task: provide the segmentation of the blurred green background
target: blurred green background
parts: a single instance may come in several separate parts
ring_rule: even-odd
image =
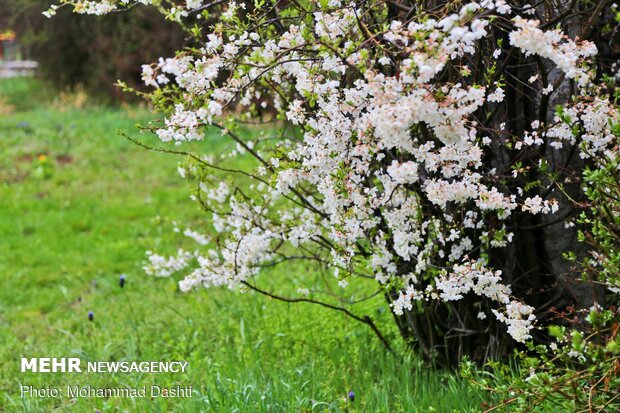
[[[70,7],[60,8],[55,16],[49,20],[41,14],[55,1],[49,0],[0,0],[0,33],[10,30],[15,33],[13,54],[22,59],[32,59],[39,63],[38,77],[46,81],[49,87],[65,91],[80,88],[89,94],[90,98],[110,103],[133,99],[132,95],[124,94],[113,85],[120,78],[132,86],[141,86],[140,79],[141,65],[154,61],[161,56],[168,57],[185,44],[186,35],[178,25],[164,19],[153,7],[135,7],[128,13],[115,13],[105,16],[92,16],[73,14]]]

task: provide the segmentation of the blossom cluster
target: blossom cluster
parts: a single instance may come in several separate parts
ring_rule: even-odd
[[[286,261],[287,254],[329,267],[342,287],[357,275],[371,274],[383,288],[401,290],[391,307],[397,315],[412,310],[414,301],[458,301],[469,295],[488,301],[494,315],[517,341],[528,340],[535,319],[532,308],[513,295],[500,270],[493,269],[487,258],[493,249],[506,246],[514,239],[509,219],[516,214],[556,214],[559,201],[523,188],[512,189],[504,183],[519,175],[495,169],[487,160],[488,152],[511,141],[501,132],[485,126],[478,115],[486,108],[497,108],[505,101],[505,82],[501,77],[471,78],[479,54],[484,66],[491,67],[508,45],[483,53],[494,29],[504,30],[516,52],[545,58],[576,83],[583,97],[592,85],[588,61],[597,53],[593,43],[573,40],[558,29],[545,31],[538,20],[517,14],[504,0],[486,0],[448,8],[442,17],[422,13],[414,19],[376,22],[386,5],[374,2],[369,12],[353,1],[309,2],[303,10],[292,9],[275,37],[268,12],[259,5],[240,13],[244,6],[230,1],[217,24],[203,37],[201,46],[142,67],[145,85],[177,95],[176,105],[156,132],[161,141],[179,143],[204,140],[206,128],[218,128],[237,142],[235,153],[250,152],[259,164],[254,170],[243,172],[250,182],[227,179],[241,190],[231,190],[219,179],[200,179],[200,201],[210,212],[218,237],[212,240],[190,230],[184,232],[201,246],[191,257],[184,251],[168,259],[151,253],[146,271],[163,277],[187,267],[191,270],[179,285],[184,292],[198,286],[233,286],[254,278],[263,265]],[[611,126],[612,106],[608,101],[583,99],[548,122],[539,122],[524,135],[512,137],[519,152],[548,143],[557,151],[564,142],[583,142],[581,156],[613,152]],[[250,118],[258,112],[256,102],[262,108],[269,107],[297,128],[303,136],[256,148],[230,131],[232,108]],[[122,1],[78,2],[77,12],[100,14],[137,2],[147,4],[149,0]],[[202,1],[186,1],[167,11],[178,18],[201,12]],[[458,80],[445,73],[459,73]]]

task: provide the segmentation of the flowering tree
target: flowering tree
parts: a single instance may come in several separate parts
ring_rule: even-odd
[[[195,45],[143,68],[143,81],[154,90],[148,96],[166,115],[162,125],[150,125],[162,141],[190,147],[191,142],[204,140],[208,129],[217,129],[237,145],[227,156],[206,156],[192,149],[170,150],[188,155],[188,163],[180,172],[197,183],[196,198],[209,214],[216,235],[184,230],[200,246],[196,252],[181,251],[170,258],[150,252],[146,272],[164,277],[185,270],[180,286],[184,292],[200,286],[240,286],[287,301],[309,301],[339,310],[369,325],[385,341],[372,319],[357,315],[335,300],[323,301],[319,292],[301,288],[297,297],[281,295],[260,285],[261,269],[300,260],[318,271],[329,271],[343,296],[354,283],[375,282],[377,293],[385,296],[401,333],[426,357],[454,361],[466,354],[479,360],[503,355],[513,344],[541,336],[538,329],[549,317],[549,309],[602,303],[616,280],[604,280],[598,285],[579,282],[581,276],[563,257],[564,251],[584,255],[573,220],[582,205],[581,172],[598,157],[618,158],[617,111],[609,91],[614,82],[615,63],[607,54],[614,23],[611,2],[579,0],[569,2],[484,0],[473,2],[428,0],[347,1],[343,0],[226,2],[201,0],[65,0],[79,13],[103,14],[149,3],[186,27]],[[260,130],[247,136],[238,132],[241,124],[259,122],[267,118],[275,120],[281,134],[274,140]],[[255,160],[244,169],[233,166],[229,158],[249,155]],[[327,278],[325,285],[332,295],[338,295]]]

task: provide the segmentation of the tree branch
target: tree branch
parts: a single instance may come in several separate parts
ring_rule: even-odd
[[[336,306],[331,304],[307,298],[292,298],[280,296],[259,288],[251,284],[246,281],[242,281],[241,283],[254,291],[279,301],[290,303],[294,303],[303,302],[315,304],[334,310],[342,312],[355,320],[368,325],[384,346],[389,352],[394,353],[388,341],[380,331],[372,319],[367,315],[361,317],[352,313],[352,312],[345,308]]]

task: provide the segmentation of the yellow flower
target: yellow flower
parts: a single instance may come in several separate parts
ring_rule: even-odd
[[[11,30],[7,30],[3,32],[0,32],[0,41],[11,41],[15,39],[15,32]]]

